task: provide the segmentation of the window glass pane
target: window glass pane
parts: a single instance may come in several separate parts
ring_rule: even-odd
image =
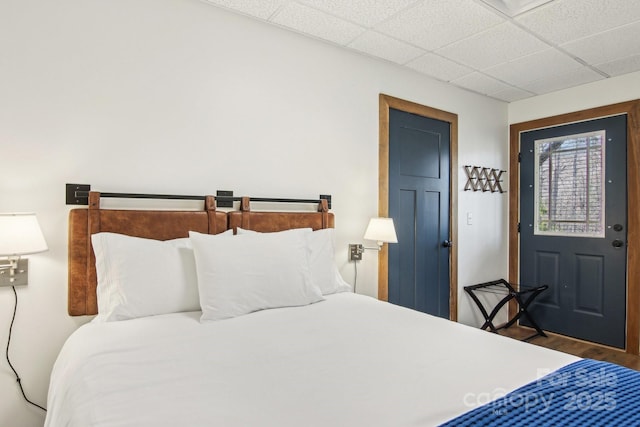
[[[584,134],[574,135],[535,141],[535,225],[534,234],[567,236],[604,237],[604,174],[605,130]]]

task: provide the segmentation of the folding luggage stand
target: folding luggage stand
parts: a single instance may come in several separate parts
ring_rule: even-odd
[[[548,285],[543,285],[521,291],[516,291],[513,286],[503,279],[493,281],[469,286],[465,286],[464,289],[472,298],[480,310],[485,319],[485,322],[480,329],[490,328],[491,332],[497,333],[501,329],[505,329],[511,326],[523,316],[525,316],[537,333],[522,340],[526,341],[537,336],[547,336],[527,310],[529,306],[539,294],[548,289]],[[516,299],[518,306],[518,312],[503,326],[497,327],[493,324],[493,320],[501,308],[512,299]],[[475,292],[484,292],[496,294],[504,296],[494,307],[489,314]]]

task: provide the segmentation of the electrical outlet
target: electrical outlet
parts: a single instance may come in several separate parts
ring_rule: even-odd
[[[362,254],[364,251],[363,245],[361,244],[349,244],[349,260],[352,261],[358,261],[362,260]]]

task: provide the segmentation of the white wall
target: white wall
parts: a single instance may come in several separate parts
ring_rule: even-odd
[[[66,259],[67,207],[64,203],[64,183],[86,183],[102,191],[210,194],[219,189],[233,190],[239,195],[294,197],[314,197],[322,193],[333,194],[339,252],[336,257],[346,281],[353,282],[353,264],[347,263],[347,243],[360,242],[369,217],[377,215],[378,93],[384,93],[459,114],[459,279],[461,286],[506,275],[506,195],[464,193],[464,163],[507,169],[506,104],[448,86],[408,70],[214,8],[196,0],[3,0],[0,4],[0,142],[2,153],[0,211],[37,211],[50,251],[30,257],[30,285],[18,289],[20,301],[10,353],[30,398],[44,405],[52,363],[67,336],[88,318],[70,318],[66,313]],[[0,425],[41,426],[43,415],[23,402],[7,364],[0,364]],[[368,252],[359,267],[358,290],[374,297],[377,291],[377,259]],[[14,297],[10,289],[0,289],[0,344],[5,342]],[[470,324],[476,321],[462,292],[459,319]],[[466,226],[466,212],[474,213],[474,225]]]
[[[511,124],[573,112],[608,105],[640,98],[640,72],[636,72],[617,77],[606,79],[556,92],[510,103],[508,107],[509,123]]]

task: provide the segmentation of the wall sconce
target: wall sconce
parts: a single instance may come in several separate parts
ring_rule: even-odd
[[[6,257],[6,260],[0,260],[0,286],[10,286],[27,285],[28,281],[28,260],[20,258],[22,255],[31,254],[42,252],[47,250],[48,248],[35,214],[33,213],[0,213],[0,257]]]
[[[375,250],[380,251],[384,243],[397,243],[397,236],[392,218],[386,218],[378,217],[376,218],[371,218],[365,231],[364,238],[366,240],[373,240],[377,242],[377,247],[365,247],[361,244],[350,244],[350,261],[357,261],[362,259],[362,253],[366,250]]]
[[[13,316],[9,328],[6,349],[6,359],[15,376],[19,388],[26,402],[46,412],[46,408],[30,400],[25,393],[20,377],[10,359],[10,350],[11,336],[16,316],[18,297],[15,286],[28,284],[28,259],[21,259],[22,255],[38,253],[48,250],[47,245],[36,217],[35,213],[0,213],[0,257],[7,259],[0,260],[0,286],[10,286],[14,294]]]

